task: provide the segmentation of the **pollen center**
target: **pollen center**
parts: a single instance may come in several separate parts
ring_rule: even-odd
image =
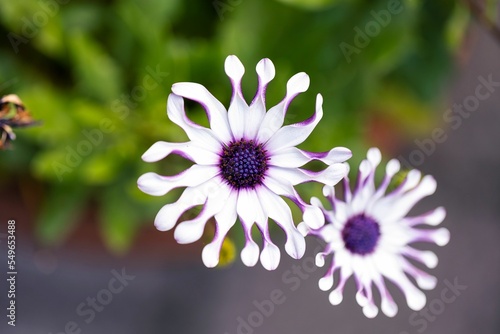
[[[261,144],[257,144],[252,140],[240,140],[235,141],[224,147],[221,156],[219,165],[223,178],[233,187],[237,189],[246,188],[251,188],[263,183],[265,171],[268,169],[267,160],[268,162],[267,152]]]
[[[350,218],[345,225],[342,231],[342,235],[345,246],[349,251],[356,254],[365,255],[373,252],[376,246],[380,236],[380,228],[378,223],[373,219],[364,214],[360,214]]]

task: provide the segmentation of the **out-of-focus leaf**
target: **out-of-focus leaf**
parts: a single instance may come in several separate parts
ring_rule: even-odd
[[[485,9],[486,15],[490,20],[492,22],[496,22],[497,20],[500,0],[486,0],[486,7]]]
[[[320,9],[324,7],[334,5],[341,2],[345,2],[347,0],[276,0],[278,1],[287,4],[307,9]]]
[[[69,180],[75,179],[76,175],[74,172],[74,168],[67,163],[66,158],[68,152],[63,149],[47,150],[36,155],[32,162],[32,166],[33,174],[38,178],[57,183],[62,182],[66,182]]]
[[[181,6],[181,0],[172,0],[168,1],[158,0],[151,0],[147,1],[137,0],[129,0],[124,2],[131,10],[136,12],[136,15],[140,15],[150,23],[152,28],[160,28],[169,22],[175,19],[176,14],[178,14]]]
[[[74,62],[75,76],[82,93],[87,94],[102,101],[110,101],[119,96],[122,81],[119,69],[112,58],[107,55],[100,45],[86,35],[76,31],[69,36],[69,48]]]
[[[32,89],[20,93],[24,96],[26,96],[25,101],[32,111],[34,118],[41,121],[41,125],[30,131],[33,135],[37,142],[46,147],[52,147],[55,145],[59,145],[68,140],[72,136],[77,135],[79,128],[72,114],[72,103],[66,97],[61,95],[55,88],[47,85],[34,85]]]
[[[94,154],[84,161],[81,170],[82,180],[90,185],[99,185],[108,183],[115,178],[117,172],[120,168],[118,159],[109,159],[110,152],[102,151],[102,150],[98,153]]]
[[[101,198],[100,221],[100,229],[106,246],[113,252],[117,254],[122,254],[129,248],[134,238],[135,233],[140,226],[139,221],[138,213],[133,204],[127,196],[123,196],[123,191],[116,186],[104,190]]]
[[[450,19],[447,25],[446,38],[449,45],[454,49],[458,49],[462,44],[464,35],[468,26],[470,22],[470,12],[463,6],[457,5],[454,10],[453,14]]]
[[[46,196],[36,227],[36,234],[41,241],[48,244],[52,244],[60,242],[65,239],[68,234],[72,231],[76,223],[81,217],[81,209],[86,205],[87,189],[75,183],[69,184],[65,183],[51,189]]]
[[[421,2],[415,29],[414,34],[419,37],[412,52],[402,59],[399,67],[395,69],[391,75],[391,79],[396,79],[402,85],[415,92],[418,98],[424,101],[433,102],[439,94],[443,90],[446,78],[452,67],[451,56],[451,50],[446,40],[447,23],[453,13],[456,3],[454,0],[432,1],[434,0],[425,0]],[[428,14],[432,12],[432,16]]]
[[[38,50],[49,56],[54,57],[59,57],[63,56],[64,50],[64,39],[63,37],[64,33],[60,21],[60,17],[53,17],[46,25],[41,28],[39,33],[37,37],[34,42]]]
[[[20,32],[21,28],[25,23],[25,20],[20,20],[20,18],[24,18],[28,20],[32,20],[33,14],[41,9],[39,1],[34,0],[18,1],[0,0],[0,8],[1,6],[0,15],[2,21],[8,24],[10,28],[12,28],[13,32]]]
[[[78,121],[81,127],[90,129],[93,128],[100,129],[103,120],[110,120],[107,122],[111,124],[111,113],[109,108],[104,107],[100,104],[92,103],[88,101],[80,99],[74,99],[71,104],[71,110],[67,111],[72,113],[74,118]]]
[[[377,92],[378,97],[370,107],[374,112],[384,114],[401,126],[400,130],[404,133],[409,136],[425,133],[428,128],[435,123],[427,116],[433,111],[435,106],[431,104],[424,103],[413,94],[395,85],[388,84]]]
[[[63,8],[62,16],[62,25],[65,31],[71,34],[76,33],[85,33],[96,31],[101,24],[102,18],[106,19],[104,8],[95,4],[89,3],[76,3]]]

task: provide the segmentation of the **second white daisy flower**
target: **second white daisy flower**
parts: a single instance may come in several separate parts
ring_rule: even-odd
[[[421,199],[434,193],[436,189],[436,181],[429,175],[422,177],[419,171],[411,170],[399,187],[390,192],[386,193],[393,176],[401,169],[398,160],[390,160],[386,167],[386,175],[379,187],[375,186],[375,171],[381,160],[381,153],[377,148],[368,150],[367,159],[361,163],[355,190],[351,192],[348,179],[344,179],[344,200],[338,199],[335,195],[333,187],[324,187],[324,194],[332,205],[332,210],[325,209],[317,198],[312,199],[312,203],[323,209],[327,222],[322,228],[314,229],[302,224],[298,226],[303,233],[313,235],[326,241],[326,250],[316,256],[316,265],[324,266],[326,256],[332,254],[332,261],[325,275],[319,282],[320,289],[326,291],[334,287],[334,273],[339,271],[339,279],[329,297],[331,304],[335,305],[340,304],[343,299],[343,290],[348,279],[353,276],[357,286],[356,300],[367,317],[375,317],[378,312],[372,289],[377,287],[381,296],[381,308],[384,314],[391,317],[397,313],[398,308],[387,288],[385,279],[391,281],[404,293],[409,307],[417,311],[422,309],[426,302],[425,294],[419,289],[434,289],[437,279],[412,264],[409,259],[415,260],[430,268],[434,268],[439,260],[433,252],[416,249],[411,244],[417,242],[427,242],[443,246],[449,242],[449,231],[445,228],[423,229],[421,225],[436,226],[444,220],[446,214],[444,208],[440,207],[419,216],[407,217],[408,212]],[[419,288],[414,285],[407,275],[414,278]]]

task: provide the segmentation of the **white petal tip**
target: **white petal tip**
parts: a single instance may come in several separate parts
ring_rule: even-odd
[[[333,186],[325,185],[323,188],[323,195],[326,197],[334,197],[335,195],[335,190]]]
[[[154,196],[162,196],[169,192],[167,188],[163,186],[163,183],[160,175],[152,172],[142,174],[137,181],[137,185],[140,190],[145,193]]]
[[[398,308],[396,304],[394,302],[382,301],[382,303],[381,308],[383,313],[388,317],[394,317],[397,313],[398,312]]]
[[[348,176],[349,170],[349,165],[346,163],[338,163],[340,164],[335,164],[328,167],[327,169],[328,169],[330,174],[331,184],[329,185],[333,186],[343,179]]]
[[[322,107],[323,103],[323,98],[321,94],[317,94],[316,99],[316,110],[317,116],[320,120],[321,119],[323,115],[323,111]]]
[[[436,254],[430,251],[424,251],[426,252],[421,252],[419,259],[429,268],[432,269],[436,267],[438,263],[438,258]]]
[[[160,141],[158,141],[151,146],[141,157],[142,160],[146,162],[155,162],[160,160],[166,157],[170,152],[166,147],[168,143]]]
[[[239,81],[242,78],[245,71],[244,67],[239,58],[233,55],[231,55],[226,58],[225,65],[225,71],[226,73],[231,79]]]
[[[285,249],[288,254],[294,259],[298,259],[302,258],[304,254],[306,249],[306,245],[304,237],[301,233],[296,231],[293,235],[287,235],[287,241],[285,245]]]
[[[344,162],[352,157],[352,151],[347,148],[343,147],[336,147],[331,150],[330,149],[330,154],[334,156],[335,157],[333,160],[338,163],[343,162]]]
[[[381,163],[381,159],[382,158],[381,151],[377,148],[370,148],[367,153],[367,157],[370,162],[374,167]]]
[[[315,197],[311,197],[310,203],[312,203],[310,204],[316,207],[322,207],[322,204],[319,198]]]
[[[216,267],[219,261],[219,250],[212,244],[207,244],[209,245],[205,246],[202,252],[202,260],[205,266],[209,268],[211,268]]]
[[[171,89],[173,93],[174,94],[170,94],[168,98],[168,102],[175,104],[182,103],[183,101],[182,97],[186,95],[190,88],[195,87],[201,86],[201,85],[197,83],[185,82],[179,82],[172,85]]]
[[[413,169],[408,172],[406,179],[405,187],[408,189],[414,188],[417,185],[421,178],[421,172],[418,170]]]
[[[153,160],[151,156],[148,152],[147,150],[141,157],[142,160],[146,162],[153,162],[158,160]]]
[[[394,176],[395,174],[399,172],[401,166],[399,161],[395,159],[392,159],[387,163],[386,168],[386,174],[390,177]]]
[[[333,276],[327,276],[322,278],[321,278],[318,283],[319,287],[322,291],[327,291],[331,289],[333,285]]]
[[[307,236],[310,230],[304,222],[302,222],[298,224],[297,228],[299,232],[300,232],[302,236]]]
[[[317,254],[315,258],[315,262],[316,266],[321,267],[323,267],[325,264],[325,258],[324,254],[320,253],[318,254]]]
[[[157,230],[164,232],[165,231],[171,230],[175,224],[175,222],[168,221],[157,219],[155,219],[154,224]]]
[[[363,313],[366,317],[371,319],[376,317],[378,314],[378,309],[375,305],[371,304],[370,304],[363,307]]]
[[[304,211],[303,217],[304,223],[308,225],[309,227],[313,229],[317,229],[323,226],[325,222],[325,218],[320,208],[313,206],[307,206]]]
[[[181,222],[176,228],[174,232],[174,239],[180,244],[185,244],[192,243],[198,240],[202,237],[204,230],[204,224],[200,221],[196,221],[193,220],[189,221]]]
[[[274,270],[278,267],[280,260],[280,252],[278,247],[273,244],[271,244],[267,243],[264,247],[260,256],[260,259],[262,264],[265,269],[270,270],[268,271]]]
[[[427,224],[435,226],[439,225],[445,219],[446,215],[446,211],[443,207],[439,207],[434,210],[434,212],[428,218],[426,221]]]
[[[310,80],[309,76],[305,73],[304,72],[300,72],[291,77],[287,83],[287,95],[295,95],[299,93],[304,92],[308,89],[310,84]]]
[[[266,58],[264,58],[257,64],[256,69],[257,73],[259,77],[259,84],[263,86],[267,85],[275,76],[275,68],[273,63],[270,59]]]
[[[435,243],[439,246],[445,246],[450,240],[450,233],[448,229],[444,228],[441,228],[437,230],[434,235],[434,239]]]
[[[426,297],[424,293],[417,289],[415,289],[408,295],[407,296],[407,303],[409,308],[415,311],[419,311],[425,306],[426,302]]]
[[[338,305],[342,302],[343,298],[343,296],[341,292],[337,290],[333,290],[329,295],[329,300],[332,305]]]
[[[255,266],[259,259],[259,248],[256,243],[252,242],[247,242],[247,243],[241,252],[240,256],[242,261],[246,266],[251,267]]]
[[[427,290],[431,290],[435,288],[437,284],[437,278],[429,275],[429,276],[422,277],[418,277],[416,280],[418,285],[421,289]]]
[[[437,188],[437,183],[433,176],[427,175],[422,179],[421,183],[422,182],[421,186],[422,186],[425,192],[425,193],[430,195],[434,193],[435,192]]]

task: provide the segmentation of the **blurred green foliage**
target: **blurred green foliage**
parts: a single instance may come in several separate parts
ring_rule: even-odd
[[[226,55],[236,54],[246,66],[243,90],[248,102],[254,96],[257,82],[254,67],[261,58],[268,57],[275,63],[277,73],[268,90],[268,107],[279,102],[284,95],[286,82],[293,74],[303,71],[311,76],[311,88],[292,103],[287,118],[288,123],[302,120],[312,115],[316,93],[323,93],[325,117],[302,147],[321,152],[335,146],[345,146],[353,149],[355,165],[364,157],[368,145],[367,129],[371,119],[378,116],[389,119],[402,132],[424,131],[433,124],[436,110],[453,66],[453,57],[458,48],[469,19],[467,12],[453,0],[407,0],[400,3],[401,11],[394,15],[387,10],[393,0],[224,0],[218,1],[196,0],[111,0],[107,1],[49,0],[0,1],[0,35],[4,36],[0,49],[0,94],[17,93],[35,118],[43,121],[43,126],[19,131],[11,151],[0,152],[1,184],[28,176],[43,186],[44,194],[37,225],[38,236],[45,242],[61,242],[92,203],[97,209],[103,239],[112,251],[123,252],[128,248],[142,223],[150,225],[156,213],[164,203],[176,200],[179,191],[157,199],[141,193],[136,186],[137,177],[148,170],[172,175],[189,165],[184,160],[171,157],[162,163],[148,164],[139,159],[143,152],[156,141],[184,141],[186,135],[166,117],[165,109],[170,87],[174,82],[189,81],[202,83],[227,106],[231,94],[230,85],[223,68]],[[194,121],[207,124],[202,108],[187,101],[188,113]],[[368,45],[361,47],[356,44],[357,28],[368,37]],[[347,57],[341,46],[344,42],[359,50]],[[390,13],[387,24],[377,20],[381,10]],[[319,188],[305,186],[305,199]],[[370,25],[379,27],[379,31],[369,36],[366,30]]]

